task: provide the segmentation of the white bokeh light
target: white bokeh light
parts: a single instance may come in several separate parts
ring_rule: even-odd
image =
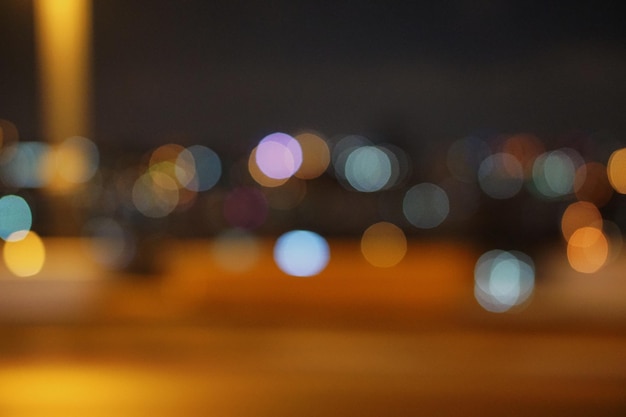
[[[478,260],[475,267],[474,276],[475,281],[474,292],[475,298],[483,308],[491,312],[504,312],[525,302],[533,292],[534,286],[534,264],[528,256],[520,252],[514,251],[509,252],[500,250],[492,250],[482,255]]]
[[[302,230],[295,230],[286,233],[279,237],[274,247],[274,259],[279,268],[284,272],[292,276],[305,277],[317,275],[325,268],[329,261],[330,257],[330,252],[328,244],[323,237],[313,232]]]

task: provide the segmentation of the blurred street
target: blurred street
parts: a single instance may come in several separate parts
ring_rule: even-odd
[[[200,256],[207,241],[168,244],[161,275],[126,280],[92,273],[91,280],[51,278],[44,274],[36,281],[0,280],[3,323],[0,327],[0,414],[14,416],[74,415],[163,416],[186,415],[259,416],[325,415],[334,416],[424,415],[455,416],[543,415],[548,416],[622,416],[626,408],[626,309],[623,302],[626,290],[622,275],[626,263],[622,257],[592,277],[572,272],[556,247],[537,267],[542,272],[533,299],[518,313],[495,314],[484,311],[474,300],[471,288],[473,263],[467,248],[449,243],[411,243],[406,261],[388,270],[364,267],[351,241],[331,241],[331,250],[341,254],[327,271],[314,278],[293,278],[272,270],[271,262],[247,274],[223,274]],[[14,299],[13,311],[7,311],[5,298]],[[32,290],[47,287],[44,295]],[[26,308],[33,296],[38,303]],[[456,262],[444,262],[450,255]]]

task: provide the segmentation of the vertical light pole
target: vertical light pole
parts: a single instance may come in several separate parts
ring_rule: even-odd
[[[91,137],[91,0],[34,0],[34,20],[40,95],[40,105],[43,139],[53,145],[57,144],[71,136]],[[66,196],[75,186],[63,178],[55,166],[46,189],[48,193],[48,204],[49,232],[57,235],[76,234],[80,229],[79,214]],[[56,161],[54,165],[68,163]]]
[[[43,125],[43,137],[53,144],[75,135],[90,136],[91,129],[91,0],[34,0],[34,10],[41,104],[41,114]]]

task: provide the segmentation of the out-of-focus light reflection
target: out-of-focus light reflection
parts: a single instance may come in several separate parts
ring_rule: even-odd
[[[330,150],[326,141],[318,135],[313,133],[306,132],[296,135],[295,138],[301,146],[303,156],[302,163],[295,176],[302,179],[311,179],[319,177],[325,172],[329,165],[330,161]]]
[[[607,168],[604,164],[596,162],[589,162],[579,167],[576,172],[574,185],[576,197],[580,200],[591,202],[599,207],[603,207],[609,202],[613,195],[613,189],[610,184],[607,173]]]
[[[85,183],[92,179],[98,170],[100,159],[99,151],[96,145],[90,140],[86,138],[77,136],[73,136],[66,139],[59,144],[52,147],[47,160],[46,159],[49,178],[47,182],[47,190],[56,193],[67,194],[75,191],[80,185]]]
[[[278,179],[272,178],[266,175],[259,167],[256,161],[257,147],[255,147],[252,151],[248,160],[248,170],[251,176],[255,182],[264,187],[277,187],[282,185],[286,183],[290,178],[284,178]]]
[[[4,149],[0,158],[0,173],[5,184],[18,188],[39,188],[47,185],[50,179],[51,169],[51,147],[45,143],[39,142],[20,142],[8,148]]]
[[[153,172],[144,174],[136,180],[132,189],[132,201],[137,210],[147,217],[158,218],[164,217],[173,212],[179,202],[179,195],[178,186],[174,179],[167,175],[159,172]]]
[[[345,176],[346,172],[346,162],[350,154],[356,149],[363,147],[372,145],[368,139],[359,135],[347,135],[349,136],[342,137],[334,146],[332,150],[331,159],[334,173],[339,180],[347,180]]]
[[[485,142],[478,138],[472,136],[455,141],[449,148],[447,154],[447,165],[450,172],[455,179],[465,182],[475,182],[477,178],[477,173],[481,162],[490,154],[490,150],[488,146]]]
[[[84,242],[85,247],[89,256],[100,264],[110,269],[119,270],[127,267],[134,257],[136,252],[136,241],[134,236],[118,222],[111,218],[100,217],[92,219],[87,222],[82,230],[86,238]]]
[[[496,153],[485,158],[481,164],[478,171],[478,179],[480,187],[486,194],[495,199],[505,199],[513,197],[521,190],[524,180],[524,174],[522,166],[518,160],[512,155],[505,153]]]
[[[299,230],[295,230],[286,233],[278,238],[274,247],[274,259],[276,263],[281,270],[289,275],[301,277],[305,277],[317,275],[325,268],[329,261],[330,257],[330,250],[327,242],[323,237],[311,231]]]
[[[626,148],[622,148],[612,153],[607,164],[607,168],[608,178],[613,188],[620,194],[626,194]]]
[[[364,146],[352,150],[348,156],[345,163],[345,177],[353,188],[362,192],[373,192],[381,190],[389,182],[392,172],[392,165],[389,157],[385,152],[378,148],[373,146]]]
[[[589,202],[576,202],[569,205],[563,214],[561,221],[561,228],[563,236],[568,242],[575,231],[583,227],[592,226],[601,229],[603,220],[600,212],[596,206]]]
[[[266,220],[268,215],[269,209],[267,200],[261,191],[255,188],[249,187],[238,187],[233,190],[225,197],[223,205],[223,214],[226,221],[233,227],[251,230],[260,227]]]
[[[569,152],[562,150],[557,150],[540,155],[536,160],[533,167],[533,183],[537,191],[543,196],[549,198],[556,198],[565,196],[574,192],[574,181],[577,167],[572,157],[573,151]]]
[[[377,147],[386,153],[391,164],[391,176],[384,188],[387,189],[396,186],[404,181],[408,176],[411,168],[410,159],[404,150],[392,144],[384,144]]]
[[[482,255],[478,260],[475,267],[474,276],[475,281],[474,292],[476,299],[482,307],[489,311],[498,313],[507,311],[525,302],[533,292],[535,279],[534,264],[528,256],[520,252],[514,251],[509,252],[500,250],[492,250]]]
[[[259,143],[256,149],[256,162],[260,170],[267,176],[274,179],[286,179],[294,175],[298,170],[302,163],[302,150],[299,143],[295,138],[283,133],[273,133],[263,138]]]
[[[19,277],[28,277],[38,274],[41,270],[45,262],[46,254],[44,243],[38,235],[33,231],[29,231],[24,236],[23,232],[16,232],[16,234],[20,234],[19,239],[13,239],[11,235],[5,243],[3,249],[3,256],[6,266],[10,272]]]
[[[215,186],[221,177],[222,173],[222,165],[219,156],[211,149],[207,147],[199,145],[193,145],[181,151],[178,155],[175,163],[176,167],[175,170],[178,181],[186,188],[192,191],[200,192],[209,190]]]
[[[7,241],[12,235],[14,239],[19,236],[23,237],[23,235],[15,234],[17,232],[26,232],[30,230],[32,225],[32,214],[30,206],[22,197],[14,195],[8,195],[0,198],[0,238]]]
[[[234,273],[242,273],[253,268],[259,260],[260,256],[260,244],[257,238],[253,234],[241,229],[233,229],[222,233],[213,240],[211,247],[211,251],[212,257],[218,266],[226,271]]]
[[[162,162],[170,162],[175,163],[176,160],[181,152],[185,150],[185,148],[178,144],[169,143],[160,146],[152,151],[150,155],[149,162],[149,166],[152,166]]]
[[[419,228],[429,229],[438,226],[447,218],[450,209],[448,196],[442,188],[432,183],[423,183],[414,186],[407,191],[403,200],[403,212],[406,218],[410,223]]]
[[[361,252],[366,260],[374,266],[386,268],[395,266],[403,259],[407,251],[407,241],[404,232],[394,224],[386,222],[379,222],[367,228],[361,238]]]
[[[574,232],[569,239],[567,249],[567,256],[571,267],[578,272],[587,273],[594,273],[604,266],[608,258],[609,250],[608,241],[602,230],[596,227],[582,227]]]

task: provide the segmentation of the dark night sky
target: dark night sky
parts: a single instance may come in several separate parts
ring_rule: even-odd
[[[277,130],[290,132],[303,128],[316,129],[325,134],[358,133],[392,135],[407,144],[456,139],[477,129],[488,128],[506,132],[523,131],[551,134],[573,129],[608,130],[619,136],[626,133],[626,32],[618,2],[559,2],[468,0],[440,2],[275,1],[137,0],[94,0],[94,109],[95,140],[113,143],[162,143],[176,137],[183,141],[246,148],[265,134]],[[16,122],[24,140],[40,137],[32,27],[32,3],[22,0],[0,0],[0,117]]]

